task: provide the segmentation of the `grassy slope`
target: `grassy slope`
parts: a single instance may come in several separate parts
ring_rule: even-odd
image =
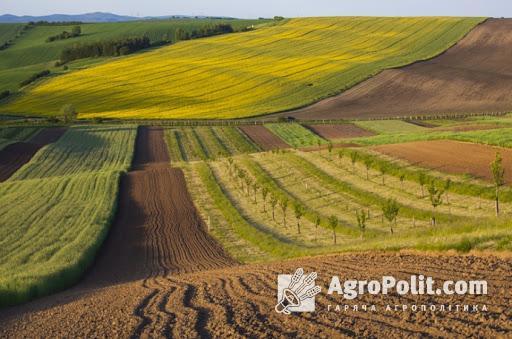
[[[102,116],[128,118],[227,118],[259,115],[298,107],[339,92],[386,68],[399,66],[437,55],[452,45],[483,19],[477,18],[392,18],[339,17],[335,18],[303,18],[286,21],[282,24],[246,33],[190,41],[94,67],[52,79],[28,91],[26,95],[3,107],[3,112],[49,115],[55,114],[63,104],[73,103],[84,117]],[[153,90],[147,91],[149,85]]]
[[[14,45],[4,51],[0,51],[0,91],[5,89],[16,90],[19,82],[27,78],[34,73],[46,69],[56,70],[53,66],[63,49],[77,43],[93,42],[126,37],[147,35],[153,41],[160,41],[165,33],[174,40],[174,32],[177,28],[181,28],[189,32],[198,27],[211,23],[218,23],[228,21],[236,28],[245,27],[257,22],[248,20],[206,20],[173,20],[108,23],[85,24],[81,25],[83,35],[77,38],[55,41],[50,43],[44,42],[48,37],[58,34],[65,30],[70,31],[73,26],[38,26],[27,31],[22,38],[17,39]],[[89,64],[103,59],[86,60]],[[0,26],[0,44],[3,36],[1,24]],[[84,66],[83,60],[76,67]]]
[[[72,128],[56,143],[47,146],[36,155],[33,160],[23,167],[11,178],[0,185],[0,220],[0,306],[17,303],[67,287],[78,279],[91,262],[97,250],[105,237],[115,210],[120,172],[127,170],[131,162],[136,132],[134,127],[114,128],[81,128]]]
[[[21,24],[10,24],[0,23],[0,45],[6,42],[14,39],[22,26]]]

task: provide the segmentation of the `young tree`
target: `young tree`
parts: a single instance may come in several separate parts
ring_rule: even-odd
[[[336,229],[338,225],[338,219],[336,216],[332,215],[331,215],[328,220],[329,225],[333,232],[333,240],[335,245],[337,242],[336,233]]]
[[[424,198],[424,187],[427,181],[427,178],[425,173],[424,172],[420,172],[418,178],[419,183],[421,188],[421,198]]]
[[[404,190],[404,186],[405,174],[401,173],[403,174],[400,174],[399,179],[401,184],[401,188],[402,192]]]
[[[286,226],[286,213],[288,206],[288,200],[287,198],[283,198],[283,199],[279,201],[279,205],[281,209],[283,216],[283,224],[285,228]]]
[[[72,28],[71,35],[72,37],[76,37],[80,35],[81,35],[81,27],[79,26],[75,26]]]
[[[354,172],[355,169],[355,164],[358,158],[358,154],[354,151],[353,150],[350,154],[351,164],[352,162],[352,168]]]
[[[297,224],[297,229],[299,235],[301,233],[300,228],[300,220],[304,214],[304,210],[300,204],[299,203],[295,203],[294,206],[294,213],[296,218]]]
[[[385,203],[382,207],[383,216],[388,220],[390,227],[391,234],[395,233],[394,232],[393,227],[393,221],[396,227],[396,219],[399,212],[400,207],[395,199],[387,199]]]
[[[255,182],[257,181],[253,182],[252,186],[254,195],[254,203],[257,204],[257,195],[259,188],[259,186],[257,182]]]
[[[315,229],[318,228],[319,224],[320,226],[321,219],[319,215],[317,215],[319,214],[315,215],[314,221],[315,225]]]
[[[339,150],[338,153],[338,158],[340,162],[340,166],[341,164],[341,163],[343,156],[344,152],[343,154],[343,150]]]
[[[60,112],[60,113],[63,118],[64,122],[69,123],[67,122],[71,122],[75,120],[78,114],[74,106],[70,104],[65,104],[67,105],[62,106]]]
[[[273,194],[270,198],[270,202],[272,209],[272,218],[275,222],[275,208],[278,202],[278,200]]]
[[[238,176],[240,183],[240,187],[242,194],[244,191],[244,185],[245,177],[246,175],[244,171],[240,169],[239,171],[238,169]]]
[[[444,186],[444,190],[446,199],[446,203],[449,204],[449,192],[448,192],[452,184],[452,183],[451,179],[448,178],[445,183]]]
[[[388,168],[386,164],[385,163],[381,163],[379,166],[379,171],[381,174],[382,179],[382,183],[385,187],[385,175],[387,174],[388,170]]]
[[[505,184],[504,175],[505,171],[502,164],[502,160],[501,153],[497,152],[494,160],[490,165],[494,183],[495,187],[495,204],[496,216],[499,216],[500,211],[499,200],[499,188]]]
[[[261,192],[263,203],[263,209],[265,213],[266,211],[266,199],[269,192],[267,187],[262,187]]]
[[[364,164],[366,169],[366,180],[369,180],[369,170],[371,167],[373,162],[371,158],[367,158],[364,160]]]
[[[368,216],[364,210],[358,210],[357,212],[356,210],[356,215],[358,226],[361,231],[361,237],[362,239],[365,233],[366,225],[366,224]]]
[[[330,155],[332,153],[333,145],[330,141],[328,144],[328,151]]]
[[[434,181],[432,180],[429,185],[428,187],[428,191],[431,203],[433,208],[432,212],[431,221],[432,226],[436,226],[436,220],[435,213],[436,207],[442,204],[442,196],[444,193],[444,191],[436,187]]]

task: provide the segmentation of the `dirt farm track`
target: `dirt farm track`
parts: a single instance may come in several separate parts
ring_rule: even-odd
[[[386,70],[339,95],[326,99],[307,107],[293,111],[281,113],[281,115],[307,119],[327,119],[368,118],[457,113],[508,112],[512,109],[512,62],[512,19],[489,19],[474,29],[463,39],[444,53],[430,60],[395,69]]]
[[[512,294],[512,262],[511,258],[488,256],[431,255],[408,253],[362,253],[299,259],[267,264],[241,265],[232,260],[208,234],[189,197],[181,170],[169,167],[162,129],[141,128],[138,138],[133,169],[122,179],[119,211],[109,236],[95,264],[81,283],[69,290],[22,305],[0,310],[0,337],[63,337],[164,336],[181,338],[188,337],[258,337],[311,336],[328,338],[346,336],[384,337],[463,336],[499,337],[512,335]],[[400,296],[392,294],[385,296],[363,296],[353,301],[346,301],[341,296],[325,294],[328,281],[332,275],[353,279],[376,279],[386,275],[404,278],[420,273],[438,280],[487,279],[490,293],[486,296]],[[299,266],[307,272],[315,270],[319,275],[317,282],[324,290],[317,298],[317,312],[286,316],[275,313],[277,273],[291,274]],[[428,305],[435,304],[487,305],[487,312],[398,311],[385,312],[386,304]],[[328,305],[376,305],[376,312],[328,311]]]

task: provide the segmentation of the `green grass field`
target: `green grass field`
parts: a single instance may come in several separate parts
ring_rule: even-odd
[[[1,108],[4,113],[55,115],[64,104],[75,104],[82,118],[101,117],[134,118],[230,118],[254,116],[299,107],[340,92],[386,68],[399,66],[435,56],[454,44],[483,19],[479,18],[448,18],[442,17],[412,18],[332,17],[328,18],[302,18],[287,20],[275,25],[248,32],[182,42],[146,53],[136,55],[53,78],[27,90],[21,97],[12,101]],[[4,70],[10,63],[20,66],[15,55],[21,60],[35,58],[30,46],[38,46],[32,40],[38,41],[49,33],[35,31],[28,34],[24,41],[31,45],[18,52],[23,46],[22,42],[10,51],[11,55],[4,62]]]
[[[115,211],[120,173],[128,169],[133,153],[136,131],[135,127],[105,127],[99,128],[78,127],[70,129],[57,143],[48,145],[6,182],[0,184],[0,259],[0,306],[18,303],[62,289],[76,282],[91,263],[106,235]]]
[[[296,148],[300,147],[317,146],[327,144],[328,142],[308,129],[299,124],[295,123],[272,123],[270,124],[265,124],[266,129],[267,128],[279,137],[284,141],[291,146]]]
[[[174,40],[174,33],[176,29],[180,28],[187,32],[209,24],[228,22],[236,29],[260,23],[258,20],[224,20],[202,19],[169,19],[171,20],[139,21],[132,22],[81,24],[83,34],[79,37],[46,43],[47,38],[58,34],[65,30],[71,31],[72,26],[37,26],[26,31],[22,37],[18,38],[12,46],[5,50],[0,52],[0,91],[8,89],[13,91],[18,89],[18,84],[33,74],[45,69],[49,69],[55,72],[62,72],[62,68],[55,68],[54,63],[58,60],[62,50],[74,44],[100,41],[147,35],[152,42],[159,41],[166,35],[170,40]],[[12,32],[22,25],[16,24],[0,25],[0,44],[3,39],[12,36]],[[70,65],[70,69],[77,69],[96,62],[102,62],[104,58],[94,59],[76,62]]]
[[[399,120],[373,120],[369,121],[359,121],[353,122],[358,126],[365,129],[370,130],[379,134],[391,134],[408,133],[423,132],[428,130],[427,128],[403,121]]]

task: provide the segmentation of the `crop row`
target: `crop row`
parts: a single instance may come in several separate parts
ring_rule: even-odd
[[[165,130],[165,136],[171,159],[174,162],[214,159],[231,155],[255,152],[260,149],[253,143],[236,127],[224,126],[212,126],[208,127],[204,126],[202,127],[169,128]]]

